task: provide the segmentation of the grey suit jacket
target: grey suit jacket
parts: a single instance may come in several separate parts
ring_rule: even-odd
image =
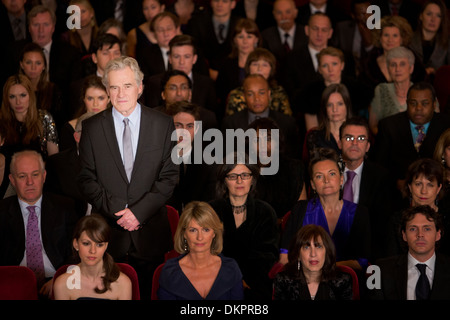
[[[116,138],[111,108],[90,118],[83,123],[83,132],[80,144],[80,158],[82,168],[78,177],[78,182],[87,201],[93,205],[93,210],[98,212],[105,216],[113,229],[113,239],[110,243],[108,249],[117,260],[126,255],[131,248],[138,258],[155,259],[159,260],[164,253],[172,244],[169,224],[166,213],[165,202],[170,198],[178,178],[179,168],[171,159],[171,152],[176,143],[171,141],[171,135],[174,130],[174,126],[171,117],[150,108],[142,106],[139,138],[131,180],[128,182]],[[140,230],[130,232],[125,230],[117,225],[115,213],[124,209],[127,205],[142,225]]]
[[[420,34],[417,30],[413,36],[411,40],[410,49],[414,51],[416,55],[424,64],[424,68],[431,67],[436,70],[440,67],[449,63],[450,61],[450,40],[448,43],[447,47],[443,47],[438,43],[436,43],[433,51],[429,59],[426,63],[424,62],[422,42]]]

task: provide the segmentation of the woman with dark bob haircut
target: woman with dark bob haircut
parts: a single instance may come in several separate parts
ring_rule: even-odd
[[[132,286],[131,281],[125,274],[121,272],[119,267],[114,261],[111,255],[106,252],[111,236],[111,229],[103,217],[97,214],[93,214],[84,217],[79,220],[74,230],[73,241],[73,248],[80,262],[77,265],[80,271],[80,284],[79,288],[69,288],[66,283],[73,273],[65,273],[61,275],[54,280],[54,294],[56,300],[100,299],[117,300],[131,300],[132,294]]]
[[[254,198],[253,193],[259,173],[259,168],[257,164],[250,164],[248,155],[235,153],[230,155],[218,169],[218,178],[217,183],[218,197],[210,203],[223,223],[224,227],[223,254],[236,260],[243,274],[245,298],[250,300],[261,299],[270,300],[272,293],[272,283],[268,274],[277,259],[278,245],[277,217],[275,211],[267,202]]]
[[[289,262],[284,267],[283,271],[277,274],[274,281],[274,300],[351,300],[353,295],[352,288],[352,280],[350,274],[340,273],[336,266],[336,253],[334,244],[330,236],[321,226],[311,224],[301,227],[291,241],[288,258]]]

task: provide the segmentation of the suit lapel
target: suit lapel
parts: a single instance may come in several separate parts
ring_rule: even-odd
[[[104,116],[102,120],[102,126],[107,143],[109,149],[113,159],[123,179],[128,183],[128,179],[124,167],[120,152],[115,131],[114,121],[112,115],[112,108],[107,112],[102,113]]]
[[[405,255],[401,255],[400,259],[398,260],[398,264],[394,271],[398,280],[399,281],[396,281],[397,288],[396,288],[399,295],[399,300],[406,300],[407,298],[407,281],[408,275],[407,264],[408,258],[407,254],[403,254]]]

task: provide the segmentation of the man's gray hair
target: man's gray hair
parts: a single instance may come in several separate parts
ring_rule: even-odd
[[[128,67],[132,70],[135,76],[136,82],[139,87],[142,84],[144,76],[143,72],[140,69],[138,62],[134,58],[126,56],[122,56],[112,60],[107,63],[102,80],[103,85],[108,89],[109,87],[109,82],[108,75],[110,71],[120,70],[124,69]]]
[[[41,154],[38,152],[34,150],[23,150],[25,151],[21,151],[14,153],[11,159],[10,166],[10,172],[11,174],[15,174],[16,173],[15,166],[18,156],[19,157],[27,155],[29,156],[33,156],[37,157],[40,164],[40,167],[43,172],[45,169],[45,164]]]

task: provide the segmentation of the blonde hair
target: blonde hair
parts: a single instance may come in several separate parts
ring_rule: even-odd
[[[174,238],[174,249],[179,253],[184,253],[190,249],[185,246],[185,232],[188,227],[190,222],[194,220],[201,226],[205,228],[209,228],[213,230],[215,234],[215,236],[210,249],[211,254],[216,255],[220,254],[223,248],[223,225],[215,211],[208,203],[200,201],[193,201],[187,204],[180,217],[180,219]]]
[[[381,18],[380,29],[374,29],[373,36],[373,45],[379,48],[381,47],[381,38],[384,28],[389,27],[396,27],[399,29],[402,40],[402,46],[406,46],[406,47],[410,44],[413,33],[412,27],[406,19],[400,16],[385,16]]]

